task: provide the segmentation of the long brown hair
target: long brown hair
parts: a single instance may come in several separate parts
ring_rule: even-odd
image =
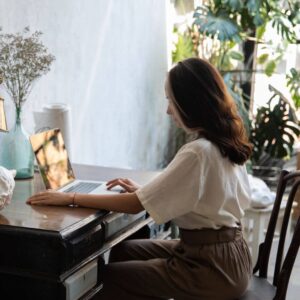
[[[170,70],[168,79],[174,98],[173,100],[183,124],[188,128],[199,133],[199,135],[204,137],[209,140],[217,146],[224,157],[228,157],[231,162],[238,164],[243,164],[249,157],[252,150],[252,146],[248,140],[242,120],[238,114],[236,104],[228,92],[222,77],[216,68],[206,61],[198,58],[190,58],[180,62]]]

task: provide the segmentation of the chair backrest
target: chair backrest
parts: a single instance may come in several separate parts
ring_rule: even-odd
[[[282,260],[287,229],[290,216],[295,196],[300,184],[300,171],[296,171],[290,172],[283,170],[280,175],[274,204],[266,234],[264,242],[260,244],[258,258],[257,262],[254,268],[253,273],[259,272],[259,277],[267,278],[270,253],[271,249],[277,221],[282,201],[286,188],[289,184],[293,184],[289,193],[282,223],[277,251],[273,281],[273,285],[278,287],[279,279],[283,276],[281,272],[287,272],[291,273],[293,265],[289,262],[289,258],[286,256],[284,267],[286,268],[283,270]],[[299,221],[296,228],[296,232],[298,229],[298,238],[294,232],[293,241],[296,246],[291,244],[288,251],[293,251],[289,249],[297,246],[297,242],[299,247]],[[290,270],[286,269],[290,266]]]
[[[298,219],[292,239],[291,243],[289,247],[284,261],[281,269],[278,276],[277,283],[277,289],[276,294],[274,298],[274,300],[278,300],[285,299],[288,286],[289,280],[293,267],[300,245],[300,217],[298,217]]]

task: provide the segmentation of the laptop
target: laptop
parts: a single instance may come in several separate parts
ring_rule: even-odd
[[[63,192],[72,193],[74,192],[90,194],[113,194],[120,193],[120,189],[107,190],[106,186],[106,182],[99,181],[81,180],[76,179],[74,174],[60,129],[53,129],[35,134],[30,136],[30,140],[34,154],[46,189],[51,189]]]

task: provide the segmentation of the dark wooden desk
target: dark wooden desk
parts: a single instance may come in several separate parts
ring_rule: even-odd
[[[133,216],[127,216],[123,220],[121,215],[92,209],[67,207],[31,206],[25,203],[26,199],[31,195],[44,189],[40,176],[36,174],[33,180],[17,181],[16,186],[11,204],[0,212],[0,299],[67,299],[65,281],[92,261],[97,261],[98,267],[98,281],[96,286],[85,294],[83,298],[88,299],[101,288],[101,266],[103,262],[101,257],[103,253],[153,220],[143,214],[137,218]],[[159,173],[157,172],[148,172],[80,165],[74,165],[75,175],[80,179],[101,180],[105,181],[116,177],[128,177],[142,184],[146,183]],[[117,224],[123,225],[110,236],[107,236],[107,220],[112,220],[119,218]]]

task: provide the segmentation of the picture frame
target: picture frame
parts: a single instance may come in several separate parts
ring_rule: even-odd
[[[0,97],[0,132],[6,132],[8,131],[7,127],[7,123],[6,118],[4,106],[4,99]]]

